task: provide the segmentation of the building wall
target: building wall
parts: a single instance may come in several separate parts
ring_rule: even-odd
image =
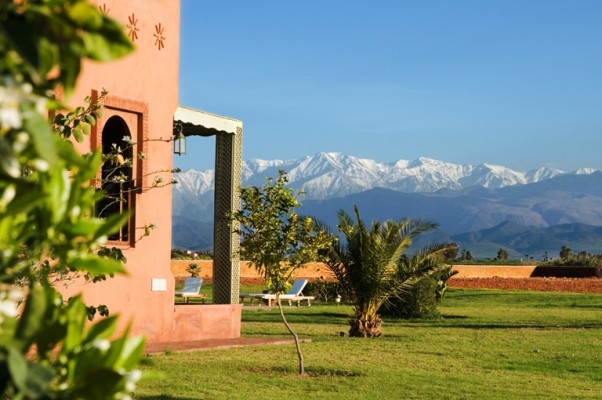
[[[171,186],[149,189],[155,177],[160,176],[165,183],[171,181],[171,173],[157,173],[172,169],[172,143],[167,141],[172,137],[173,116],[178,103],[178,80],[180,5],[178,0],[98,0],[94,2],[106,13],[123,24],[136,46],[135,54],[111,63],[84,63],[75,94],[68,100],[71,106],[82,105],[85,97],[105,87],[109,92],[103,117],[92,136],[79,146],[83,153],[98,146],[103,125],[113,114],[121,117],[126,121],[135,141],[137,136],[144,135],[143,149],[147,160],[136,166],[139,176],[151,174],[136,181],[136,186],[143,189],[136,195],[135,220],[135,242],[129,246],[119,246],[127,259],[126,267],[129,276],[119,276],[101,283],[91,284],[76,283],[65,290],[67,295],[83,290],[85,299],[88,305],[107,304],[112,314],[120,313],[123,326],[131,320],[133,334],[146,334],[148,342],[163,342],[173,340],[174,300],[174,280],[170,270],[171,224]],[[152,278],[164,280],[166,291],[151,291]],[[149,236],[144,236],[144,227],[151,224],[155,225]]]
[[[209,282],[213,280],[213,260],[171,260],[171,272],[178,282],[182,282],[185,278],[191,276],[187,269],[190,263],[198,264],[201,268],[201,276],[205,282]],[[312,281],[321,279],[332,280],[337,280],[325,264],[319,263],[309,263],[303,268],[298,269],[293,276],[296,278],[307,278]],[[250,281],[261,281],[262,275],[247,261],[240,261],[240,278],[243,283]]]

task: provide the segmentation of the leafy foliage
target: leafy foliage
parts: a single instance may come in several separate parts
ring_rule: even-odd
[[[0,47],[4,55],[0,69],[11,72],[14,77],[18,76],[34,88],[37,94],[42,94],[58,86],[62,87],[67,96],[72,92],[81,69],[81,61],[86,58],[97,61],[108,61],[125,55],[133,51],[133,46],[118,23],[102,13],[93,5],[83,0],[59,0],[50,2],[43,0],[29,0],[16,2],[11,1],[3,2],[0,6],[1,30]]]
[[[265,184],[261,187],[255,187],[251,186],[241,189],[241,209],[232,216],[232,220],[240,224],[239,232],[242,238],[240,254],[243,258],[248,261],[261,273],[271,290],[275,293],[282,293],[287,291],[290,286],[294,272],[308,262],[321,260],[321,251],[327,248],[333,239],[325,231],[316,229],[316,223],[309,217],[301,217],[293,210],[301,205],[297,198],[301,193],[294,194],[293,190],[286,187],[288,180],[285,172],[281,170],[277,179],[267,178]]]
[[[507,250],[503,248],[500,248],[497,253],[496,259],[499,260],[507,260],[509,257],[509,255]]]
[[[134,369],[143,349],[143,338],[128,338],[127,332],[113,340],[117,320],[113,317],[106,318],[86,328],[86,317],[97,311],[106,315],[105,307],[86,308],[79,296],[64,301],[52,285],[60,275],[79,272],[94,280],[125,272],[120,257],[109,249],[104,253],[97,253],[107,236],[118,229],[129,216],[117,214],[105,219],[95,218],[93,209],[100,196],[90,185],[103,161],[100,152],[83,158],[65,138],[72,136],[78,141],[99,114],[95,104],[70,113],[54,116],[54,131],[46,118],[47,112],[60,106],[51,96],[59,85],[66,94],[71,93],[80,70],[81,57],[102,61],[128,54],[133,47],[117,23],[100,13],[96,7],[82,0],[29,1],[3,2],[0,6],[0,192],[0,394],[8,398],[76,398],[99,399],[126,397],[140,375]],[[25,291],[17,282],[27,286]]]
[[[441,265],[438,259],[442,252],[443,256],[446,250],[440,251],[432,247],[429,251],[422,253],[429,253],[433,256],[423,261],[431,265],[427,268],[433,268],[435,271],[419,278],[413,286],[408,290],[403,292],[397,297],[390,297],[388,305],[386,303],[382,314],[405,318],[435,318],[439,317],[438,307],[441,303],[447,291],[448,286],[447,281],[459,271],[452,270],[452,265]],[[408,259],[404,256],[405,260],[400,263],[399,273],[402,280],[418,275],[415,266],[420,265],[421,261],[417,260],[417,256]]]
[[[231,216],[232,221],[239,224],[237,231],[242,237],[240,255],[250,262],[263,277],[273,292],[277,294],[276,301],[279,307],[282,320],[289,331],[294,338],[299,359],[299,373],[304,375],[304,363],[298,337],[286,320],[279,296],[289,288],[294,272],[308,262],[317,261],[321,258],[321,251],[326,249],[334,239],[324,231],[319,229],[311,218],[298,216],[294,209],[301,205],[293,191],[286,187],[288,180],[285,172],[281,170],[277,179],[268,178],[262,187],[249,186],[241,189],[241,209]]]
[[[346,296],[353,304],[354,318],[350,320],[349,336],[362,337],[377,337],[382,335],[382,320],[378,314],[381,307],[392,298],[397,298],[412,288],[420,278],[437,271],[445,246],[424,249],[411,257],[404,255],[415,237],[436,227],[435,223],[407,219],[396,221],[388,220],[383,223],[375,221],[368,227],[361,218],[359,211],[355,206],[355,220],[343,210],[338,212],[339,221],[338,228],[345,238],[345,243],[335,243],[331,249],[327,264],[339,281]]]
[[[303,291],[304,294],[308,296],[315,296],[318,300],[326,302],[335,301],[336,297],[341,294],[340,283],[337,281],[315,280],[307,283]]]
[[[190,263],[187,268],[186,271],[190,273],[191,275],[191,277],[196,277],[200,276],[202,272],[202,268],[199,264],[195,263]]]
[[[573,253],[571,249],[564,245],[560,248],[559,258],[550,260],[546,262],[537,263],[538,265],[545,266],[573,266],[596,267],[599,271],[602,270],[602,254],[594,254],[583,251],[578,253]]]

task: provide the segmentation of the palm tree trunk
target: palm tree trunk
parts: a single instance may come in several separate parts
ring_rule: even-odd
[[[300,342],[297,334],[293,330],[289,323],[287,321],[284,314],[279,293],[276,299],[279,309],[282,321],[283,321],[286,327],[293,337],[295,342],[296,349],[299,361],[299,374],[304,376],[304,360],[300,345]]]
[[[373,316],[363,315],[356,315],[354,319],[349,320],[350,326],[349,333],[350,337],[358,337],[371,338],[378,337],[382,336],[382,320],[378,314]]]

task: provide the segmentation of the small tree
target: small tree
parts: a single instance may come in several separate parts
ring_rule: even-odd
[[[332,246],[327,264],[339,281],[346,296],[353,304],[354,316],[350,321],[349,336],[360,337],[377,337],[382,335],[382,320],[378,314],[381,307],[392,297],[399,297],[402,292],[410,290],[421,278],[437,270],[436,259],[442,256],[443,248],[439,247],[425,250],[411,258],[404,257],[406,250],[411,246],[413,238],[436,227],[435,223],[407,219],[396,221],[388,220],[383,223],[375,221],[368,227],[360,217],[359,210],[355,206],[355,221],[345,212],[341,210],[338,214],[339,220],[338,229],[346,239],[344,243],[338,242]],[[403,269],[407,274],[400,274],[401,262],[405,259]]]
[[[461,261],[470,261],[474,258],[469,250],[464,250],[464,248],[461,252],[461,256],[460,257]]]
[[[508,252],[506,249],[502,248],[500,248],[497,253],[497,255],[496,259],[499,260],[508,260],[509,257]]]
[[[458,255],[459,247],[456,243],[452,242],[451,242],[447,244],[446,249],[443,254],[444,259],[450,261],[455,261]]]
[[[197,263],[190,263],[187,268],[186,270],[191,274],[191,277],[197,277],[201,275],[202,271],[202,267]]]
[[[232,221],[239,224],[238,230],[242,239],[240,253],[264,278],[270,289],[275,293],[282,320],[288,330],[294,338],[299,359],[299,373],[304,374],[304,363],[298,337],[286,320],[279,296],[290,287],[294,272],[308,262],[319,261],[320,251],[327,248],[333,240],[325,231],[316,229],[315,223],[311,218],[298,216],[294,209],[302,204],[297,199],[301,192],[295,194],[292,189],[285,187],[288,181],[285,171],[280,169],[278,179],[267,178],[265,184],[260,187],[249,186],[241,189],[241,210],[231,216]]]
[[[572,254],[572,250],[568,247],[566,245],[562,245],[559,254],[559,256],[562,261],[566,261],[571,258]]]

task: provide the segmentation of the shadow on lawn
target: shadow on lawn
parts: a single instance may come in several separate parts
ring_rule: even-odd
[[[598,329],[602,328],[602,322],[566,323],[559,323],[555,324],[551,323],[501,323],[485,323],[481,324],[470,320],[469,316],[455,315],[443,315],[441,320],[406,320],[403,322],[411,322],[427,324],[432,327],[441,328],[466,329],[539,329],[543,330],[556,329]],[[451,324],[446,323],[445,320],[450,320]],[[452,322],[459,320],[461,322]],[[466,322],[460,320],[467,320]]]
[[[366,374],[355,371],[343,370],[330,368],[308,367],[305,370],[306,376],[312,378],[350,378],[366,376]],[[285,375],[300,376],[295,368],[283,367],[257,366],[246,366],[239,369],[244,372],[255,373],[270,375],[274,374],[280,376]]]
[[[285,310],[285,314],[288,321],[296,323],[323,324],[328,324],[337,323],[339,319],[345,321],[349,318],[351,314],[343,312],[319,312],[307,314],[300,314]],[[277,309],[275,309],[273,313],[272,310],[260,310],[256,312],[247,312],[243,313],[242,320],[244,322],[276,322],[281,321]]]
[[[197,400],[196,398],[182,397],[176,397],[168,395],[160,395],[158,396],[135,396],[136,399],[143,400]]]

